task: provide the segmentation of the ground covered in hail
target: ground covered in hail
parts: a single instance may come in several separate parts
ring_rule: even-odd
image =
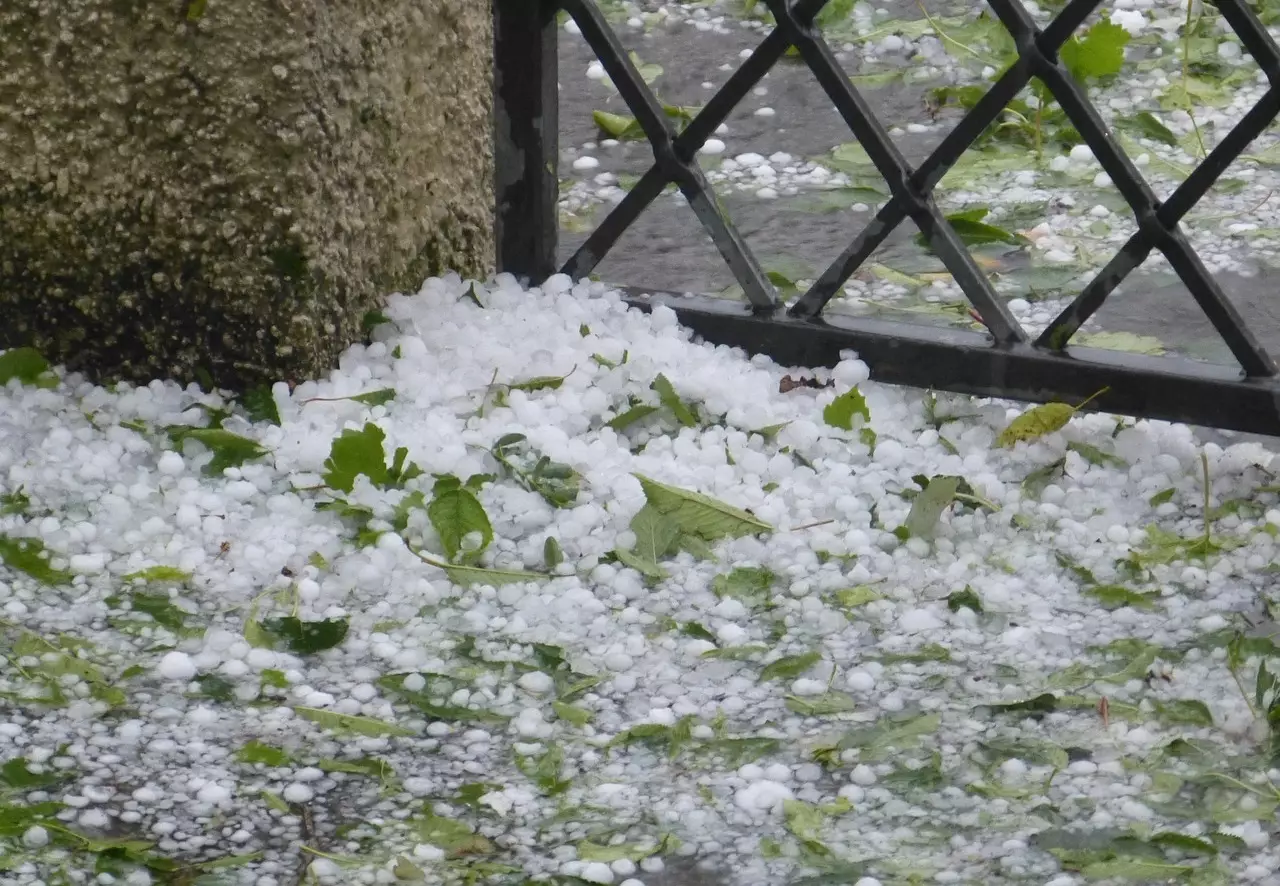
[[[29,350],[0,354],[0,860],[0,883],[246,884],[369,883],[862,884],[1279,883],[1280,852],[1271,841],[1280,799],[1280,653],[1270,633],[1279,513],[1271,453],[1259,445],[1202,446],[1187,427],[877,386],[852,354],[831,371],[803,372],[691,341],[665,307],[644,316],[599,286],[553,278],[542,291],[448,278],[392,299],[329,379],[231,397],[165,382],[105,389],[47,367]]]

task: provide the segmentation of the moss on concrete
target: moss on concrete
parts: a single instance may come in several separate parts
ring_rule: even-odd
[[[52,360],[106,379],[195,378],[199,368],[228,388],[324,374],[361,331],[360,320],[388,291],[416,289],[425,276],[448,269],[483,274],[491,262],[490,6],[487,0],[206,0],[35,0],[0,6],[0,322],[0,347],[32,344]]]

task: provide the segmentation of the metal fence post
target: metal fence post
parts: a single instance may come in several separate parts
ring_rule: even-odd
[[[559,4],[553,0],[493,0],[494,30],[494,98],[495,236],[497,269],[538,284],[556,271],[558,212],[558,64],[556,16]]]

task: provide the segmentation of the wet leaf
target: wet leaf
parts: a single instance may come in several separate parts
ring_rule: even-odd
[[[549,570],[553,569],[564,561],[564,555],[561,547],[556,538],[552,536],[548,536],[544,542],[543,549],[543,557],[545,566]]]
[[[902,751],[916,746],[921,738],[936,733],[941,724],[941,717],[937,714],[884,715],[873,725],[852,730],[842,736],[838,744],[840,749],[861,749],[863,761],[878,761],[885,758],[891,750]]]
[[[433,488],[433,497],[426,510],[430,521],[439,536],[447,557],[451,561],[457,561],[461,553],[465,561],[474,563],[494,540],[494,533],[486,511],[471,488],[460,481],[456,476],[446,475],[437,478]],[[478,548],[463,551],[465,538],[472,533],[479,533],[481,538]]]
[[[1127,130],[1139,136],[1151,139],[1170,146],[1178,146],[1178,139],[1155,115],[1148,111],[1142,111],[1132,115],[1117,117],[1116,124],[1119,128]]]
[[[553,710],[559,718],[580,727],[588,724],[592,718],[591,712],[585,709],[559,701],[553,701]]]
[[[1078,334],[1073,339],[1073,343],[1079,346],[1157,356],[1165,353],[1166,349],[1160,338],[1119,331],[1103,331]]]
[[[284,642],[287,649],[291,652],[303,655],[312,654],[339,646],[345,640],[349,627],[349,620],[345,618],[337,618],[305,622],[295,617],[268,618],[262,622],[262,627],[265,631]]]
[[[860,585],[854,587],[837,590],[834,595],[836,601],[842,608],[853,609],[884,598],[869,585]]]
[[[270,386],[259,386],[245,391],[241,398],[241,403],[251,421],[256,422],[264,421],[279,426],[281,422],[277,404]]]
[[[205,468],[205,473],[211,476],[220,476],[227,467],[239,467],[247,461],[269,455],[270,451],[255,441],[243,436],[218,428],[196,428],[184,426],[170,426],[166,430],[172,441],[180,447],[185,440],[195,440],[214,453],[214,457]]]
[[[341,733],[352,733],[371,737],[390,736],[416,736],[414,731],[400,725],[364,716],[348,715],[310,707],[296,706],[292,709],[298,716],[315,723],[322,728]]]
[[[1161,596],[1158,591],[1148,592],[1137,592],[1119,585],[1099,585],[1083,589],[1082,594],[1098,601],[1104,609],[1112,610],[1128,606],[1139,609],[1153,609]]]
[[[928,539],[932,539],[935,535],[937,524],[942,514],[954,502],[963,478],[951,476],[936,476],[929,479],[927,485],[914,499],[904,526],[910,536]]]
[[[452,582],[460,586],[481,585],[497,586],[519,582],[540,581],[549,578],[548,574],[518,570],[492,569],[446,563],[418,554],[419,558],[429,565],[444,570]]]
[[[365,475],[374,486],[386,486],[389,476],[384,448],[385,434],[379,426],[367,422],[360,431],[346,429],[333,441],[329,457],[325,461],[324,483],[331,488],[345,492],[352,492],[357,475]]]
[[[324,772],[338,772],[365,776],[383,781],[388,781],[395,778],[395,771],[391,764],[381,758],[373,757],[364,757],[354,760],[321,759],[314,765]]]
[[[741,600],[749,605],[760,605],[768,602],[777,577],[775,573],[765,567],[736,567],[730,573],[714,576],[712,583],[712,588],[717,597],[727,597]]]
[[[640,481],[649,504],[678,525],[682,532],[697,536],[708,542],[718,541],[723,538],[744,536],[772,530],[771,526],[747,512],[698,493],[659,483],[639,474],[632,474]]]
[[[139,580],[146,582],[167,583],[174,583],[181,584],[190,581],[192,577],[192,573],[170,566],[154,566],[127,574],[121,579],[125,582]]]
[[[1187,876],[1194,872],[1196,868],[1185,865],[1176,865],[1144,860],[1121,859],[1112,861],[1098,862],[1086,865],[1081,870],[1081,874],[1088,879],[1115,879],[1166,882]]]
[[[1015,419],[1001,432],[996,441],[997,446],[1008,447],[1020,441],[1034,440],[1063,428],[1076,412],[1075,407],[1064,403],[1050,403],[1031,408]]]
[[[1127,466],[1127,462],[1118,456],[1104,451],[1099,448],[1083,442],[1072,441],[1067,444],[1067,450],[1076,452],[1086,461],[1094,465],[1123,467]]]
[[[281,768],[292,764],[292,758],[284,749],[269,745],[256,740],[252,740],[236,752],[235,758],[240,762],[248,764],[262,764],[272,768]]]
[[[22,791],[45,790],[74,777],[74,773],[56,769],[41,771],[32,771],[23,757],[15,757],[0,766],[0,782],[16,790]]]
[[[980,615],[984,610],[980,598],[968,585],[962,591],[951,593],[946,600],[948,607],[953,613],[962,608],[967,608]]]
[[[635,117],[594,110],[592,114],[592,119],[598,129],[606,133],[611,137],[620,140],[630,140],[641,139],[645,137],[644,132]]]
[[[808,670],[821,660],[821,653],[814,651],[801,654],[782,657],[765,666],[759,675],[758,682],[765,682],[782,679],[794,679]]]
[[[659,374],[650,387],[658,394],[661,404],[669,409],[680,424],[686,427],[695,427],[698,423],[698,417],[695,409],[680,398],[670,381],[663,374]]]
[[[1129,32],[1106,18],[1092,25],[1082,36],[1072,36],[1059,52],[1059,58],[1077,80],[1084,82],[1089,80],[1114,76],[1123,68],[1124,50],[1129,41]]]
[[[837,691],[831,691],[818,696],[800,696],[790,695],[786,696],[785,703],[788,709],[803,716],[823,716],[854,711],[857,707],[857,702],[852,696],[846,693]]]
[[[665,515],[652,504],[646,504],[631,521],[630,530],[636,535],[636,543],[633,549],[635,556],[646,562],[655,564],[670,553],[681,533],[681,527],[676,521]]]
[[[619,431],[631,425],[641,421],[660,411],[659,407],[646,404],[639,404],[617,415],[605,424],[609,427]]]
[[[31,538],[12,538],[0,535],[0,561],[10,568],[22,572],[46,585],[70,585],[74,577],[70,572],[53,569],[44,555],[45,549],[42,540]]]
[[[827,425],[846,430],[852,430],[854,416],[861,416],[864,421],[870,421],[870,413],[865,399],[856,386],[838,396],[824,408],[823,419]]]
[[[34,384],[40,381],[42,375],[50,371],[50,365],[36,349],[28,347],[9,348],[0,354],[0,387],[15,379],[24,384]]]

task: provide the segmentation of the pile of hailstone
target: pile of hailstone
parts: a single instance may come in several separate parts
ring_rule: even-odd
[[[0,827],[0,883],[246,884],[350,883],[771,884],[1186,882],[1279,884],[1280,852],[1270,841],[1280,794],[1268,713],[1279,718],[1268,624],[1280,518],[1270,452],[1260,445],[1202,446],[1187,427],[924,393],[877,385],[852,353],[831,370],[796,370],[692,341],[665,306],[642,315],[599,285],[553,278],[540,289],[446,278],[389,299],[370,343],[351,347],[329,378],[235,396],[165,382],[105,388],[47,367],[30,351],[0,353],[0,360]]]

